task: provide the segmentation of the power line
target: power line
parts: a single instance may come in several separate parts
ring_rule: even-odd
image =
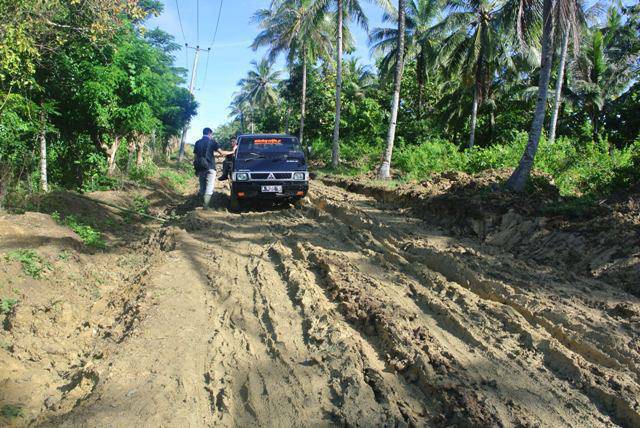
[[[179,20],[179,24],[180,28],[183,38],[183,40],[185,44],[187,43],[183,27],[181,19],[180,8],[179,10],[178,0],[175,0],[176,7]]]
[[[218,12],[218,16],[216,21],[216,25],[214,31],[211,43],[210,42],[211,49],[213,49],[217,35],[218,30],[221,17],[221,13],[224,0],[220,0],[220,4]],[[206,83],[210,53],[208,51],[207,57],[207,61],[206,61],[204,77],[202,85],[199,89],[199,91],[203,89]]]
[[[210,48],[207,52],[207,56],[205,66],[205,70],[204,77],[202,81],[202,85],[196,90],[200,91],[203,89],[206,83],[206,80],[208,71],[208,67],[210,55]]]
[[[196,0],[196,36],[197,34],[196,41],[196,45],[200,44],[199,43],[199,0]]]
[[[224,0],[220,0],[220,4],[218,12],[218,15],[214,32],[213,36],[212,41],[210,44],[211,48],[212,47],[214,46],[218,30],[221,14],[223,3]]]

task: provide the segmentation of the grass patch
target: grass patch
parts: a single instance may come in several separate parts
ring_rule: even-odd
[[[133,199],[132,205],[132,209],[136,212],[142,214],[147,214],[149,213],[150,203],[144,196],[140,195],[135,195]]]
[[[4,315],[6,315],[10,313],[13,308],[18,302],[16,299],[7,298],[4,298],[0,299],[0,313]]]
[[[188,177],[185,172],[179,172],[172,170],[165,169],[160,172],[159,178],[163,181],[174,191],[178,191],[182,190],[186,186],[188,181]]]
[[[154,163],[150,162],[146,162],[141,165],[137,165],[133,166],[129,172],[129,178],[134,181],[140,184],[144,184],[148,183],[151,177],[156,176],[158,171],[158,167]]]
[[[547,204],[541,207],[540,210],[541,214],[548,216],[558,216],[580,218],[590,217],[597,212],[599,207],[595,198],[588,196],[582,196],[584,197],[569,198],[565,200]]]
[[[51,264],[38,255],[34,250],[26,249],[20,249],[9,252],[5,256],[6,261],[15,261],[20,262],[23,272],[27,275],[35,279],[41,278],[44,272],[51,269]]]
[[[9,419],[13,419],[18,417],[22,417],[24,416],[24,412],[22,408],[18,406],[14,405],[4,404],[0,409],[0,413],[4,418]]]
[[[82,221],[75,216],[71,215],[67,216],[63,219],[57,211],[51,214],[51,217],[59,224],[67,226],[73,230],[78,235],[85,245],[95,248],[102,249],[106,248],[106,242],[103,238],[101,233],[92,226]]]

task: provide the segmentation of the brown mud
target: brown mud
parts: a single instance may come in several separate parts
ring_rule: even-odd
[[[640,426],[640,299],[631,295],[624,274],[616,284],[609,270],[586,269],[586,259],[601,251],[592,235],[579,231],[585,250],[573,256],[533,257],[524,249],[541,223],[516,208],[474,227],[484,217],[456,214],[453,201],[418,205],[400,191],[381,190],[334,179],[312,182],[310,201],[301,208],[276,208],[231,212],[191,210],[198,202],[176,196],[157,198],[158,213],[177,214],[164,224],[150,222],[131,231],[126,224],[110,239],[106,250],[87,250],[73,232],[40,213],[0,216],[0,253],[30,247],[50,263],[41,280],[26,276],[17,262],[2,259],[0,296],[18,296],[18,302],[4,318],[0,336],[0,406],[21,409],[21,416],[0,419],[4,424],[46,426]],[[550,234],[573,232],[566,229],[551,229]],[[496,236],[517,229],[510,238]],[[227,199],[221,194],[216,202],[223,205]]]

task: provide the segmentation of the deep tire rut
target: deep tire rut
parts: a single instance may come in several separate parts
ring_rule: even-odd
[[[145,273],[145,288],[155,304],[140,315],[145,320],[129,330],[110,365],[105,365],[91,394],[59,422],[70,426],[88,420],[92,426],[127,425],[251,426],[640,426],[640,322],[632,318],[622,319],[610,315],[610,306],[621,300],[639,306],[638,299],[591,279],[565,280],[551,268],[525,262],[480,243],[450,236],[428,222],[408,216],[406,211],[381,206],[372,198],[313,182],[311,203],[303,207],[232,213],[224,211],[191,211],[161,230],[152,244],[161,249],[161,260]],[[124,381],[113,377],[137,375]],[[146,354],[134,363],[136,352]]]

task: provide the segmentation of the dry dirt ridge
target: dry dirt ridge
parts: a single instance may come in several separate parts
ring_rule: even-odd
[[[0,400],[5,424],[44,426],[379,426],[640,426],[640,299],[602,281],[575,274],[568,279],[561,267],[528,263],[499,248],[462,236],[453,236],[406,210],[379,204],[374,198],[314,181],[309,204],[302,208],[244,212],[176,210],[183,215],[161,226],[148,225],[143,237],[96,252],[87,251],[69,229],[56,225],[47,214],[7,215],[0,217],[0,252],[30,246],[51,263],[41,280],[24,276],[18,263],[2,259],[0,295],[17,295],[20,301],[4,317],[0,338]]]
[[[522,196],[496,190],[510,176],[511,170],[491,170],[475,175],[456,172],[435,174],[428,180],[421,183],[412,182],[393,188],[371,181],[340,177],[324,177],[324,183],[337,186],[375,198],[383,206],[390,208],[409,208],[410,215],[425,219],[431,224],[440,226],[453,235],[477,240],[522,259],[549,266],[564,272],[568,281],[574,274],[598,279],[640,297],[640,183],[626,192],[601,201],[598,205],[582,210],[571,208],[558,212],[551,210],[562,206],[563,199],[548,177],[538,175],[534,191]]]

